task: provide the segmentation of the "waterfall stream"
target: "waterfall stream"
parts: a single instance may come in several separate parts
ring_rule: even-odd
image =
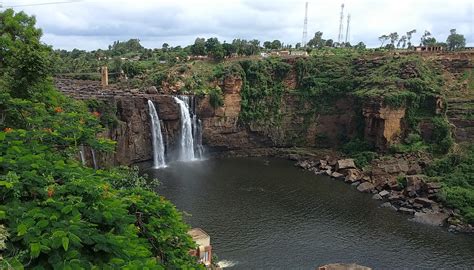
[[[181,120],[181,129],[180,146],[178,160],[183,161],[189,161],[198,160],[202,158],[203,153],[202,138],[201,121],[199,120],[194,112],[194,100],[188,96],[173,97],[180,108]]]
[[[166,167],[165,159],[164,146],[161,130],[161,126],[159,118],[153,102],[148,99],[149,112],[151,120],[152,134],[153,156],[154,164],[154,168],[161,168]]]

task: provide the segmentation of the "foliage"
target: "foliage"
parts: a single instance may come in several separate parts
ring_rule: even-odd
[[[449,50],[458,50],[464,48],[466,44],[466,40],[464,36],[465,35],[458,34],[456,33],[456,29],[451,29],[450,31],[450,35],[448,36],[446,41],[448,49]]]
[[[354,138],[342,146],[342,152],[348,155],[353,158],[356,165],[360,168],[362,168],[370,164],[371,161],[377,157],[377,155],[374,151],[373,147],[366,141],[362,139],[358,138]]]
[[[431,140],[432,142],[432,152],[440,154],[447,153],[454,143],[453,139],[451,135],[451,130],[449,124],[445,118],[441,117],[432,118],[433,128],[433,132]]]
[[[436,160],[426,169],[426,173],[430,176],[438,176],[443,185],[442,192],[442,197],[448,206],[460,209],[465,219],[472,224],[474,224],[474,144],[466,145],[463,152],[451,153],[443,157]]]
[[[281,99],[284,91],[283,80],[290,69],[290,65],[278,59],[274,59],[270,58],[262,61],[254,61],[248,60],[239,62],[244,74],[243,78],[244,82],[241,94],[242,98],[241,105],[241,120],[245,123],[256,122],[268,125],[278,125],[280,121],[280,109]]]
[[[411,133],[404,139],[404,143],[399,144],[395,144],[391,146],[391,150],[396,153],[409,153],[422,152],[428,149],[429,147],[423,140],[420,135],[419,135],[415,133]]]
[[[100,121],[103,126],[110,127],[116,127],[118,124],[117,111],[117,107],[115,103],[111,102],[107,102],[100,100],[93,99],[89,99],[84,101],[86,104],[89,110],[92,113],[99,116]]]
[[[213,88],[212,88],[210,92],[209,93],[210,103],[213,108],[217,108],[223,106],[224,104],[223,94],[221,88],[217,86]]]
[[[83,145],[99,151],[112,151],[113,142],[96,137],[102,128],[96,114],[90,113],[84,103],[66,98],[53,88],[51,81],[41,68],[35,73],[35,68],[23,70],[21,61],[12,61],[1,67],[8,72],[15,71],[18,78],[33,78],[31,88],[20,94],[15,91],[16,84],[7,77],[0,78],[0,111],[2,118],[0,136],[0,220],[2,224],[0,232],[1,250],[5,241],[6,250],[2,254],[1,269],[8,268],[21,269],[25,267],[39,269],[113,269],[117,268],[136,269],[201,268],[187,252],[195,246],[179,213],[172,204],[149,190],[155,184],[146,182],[144,178],[139,176],[136,169],[130,171],[124,168],[109,170],[96,170],[81,166],[77,160],[78,146]],[[17,16],[10,10],[0,13],[0,18],[9,18],[6,24],[0,24],[3,42],[13,28],[18,35],[14,42],[20,48],[32,49],[31,54],[46,52],[39,41],[40,35],[35,35],[34,20],[21,13]],[[4,51],[7,59],[18,53],[14,51]],[[30,44],[38,44],[37,52]],[[16,26],[4,28],[7,24]]]
[[[34,17],[29,17],[23,12],[15,13],[12,9],[8,9],[0,13],[0,80],[7,84],[6,88],[12,97],[30,97],[37,88],[38,84],[41,84],[43,77],[50,73],[52,68],[49,56],[50,48],[44,45],[39,41],[43,31],[34,27],[36,21]]]

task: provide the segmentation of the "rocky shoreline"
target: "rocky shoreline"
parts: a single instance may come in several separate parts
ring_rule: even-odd
[[[368,168],[361,169],[356,166],[354,160],[349,158],[340,159],[327,156],[321,159],[302,157],[295,155],[289,155],[288,158],[298,162],[294,165],[317,175],[326,175],[336,180],[342,181],[353,186],[360,192],[373,194],[372,198],[382,202],[380,206],[411,216],[413,221],[429,225],[446,227],[451,232],[474,233],[474,227],[464,222],[458,210],[444,206],[438,195],[442,184],[434,182],[428,182],[426,176],[421,174],[423,163],[423,159],[419,157],[407,156],[390,157],[374,160]]]

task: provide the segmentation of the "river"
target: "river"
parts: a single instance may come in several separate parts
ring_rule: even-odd
[[[339,262],[348,263],[353,262],[378,269],[471,269],[474,265],[474,236],[447,233],[446,229],[414,223],[406,216],[378,206],[381,202],[371,199],[371,195],[360,193],[351,186],[324,176],[318,176],[293,166],[294,162],[271,158],[230,158],[183,163],[175,163],[164,169],[143,169],[149,176],[159,178],[161,185],[157,192],[173,202],[184,214],[185,220],[193,227],[200,227],[210,235],[214,253],[228,265],[234,265],[229,269],[314,269],[320,265]]]

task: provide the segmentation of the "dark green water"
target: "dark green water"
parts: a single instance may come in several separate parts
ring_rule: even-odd
[[[379,202],[372,200],[370,195],[360,193],[344,183],[310,173],[294,167],[292,162],[278,159],[258,158],[236,158],[172,164],[167,168],[158,170],[144,169],[149,175],[159,178],[162,184],[158,192],[173,202],[180,210],[190,214],[184,217],[191,226],[202,228],[211,235],[211,243],[220,261],[233,265],[232,269],[312,269],[323,264],[339,262],[353,262],[379,269],[474,269],[474,236],[451,234],[441,228],[422,225],[409,221],[408,217],[379,207]]]

